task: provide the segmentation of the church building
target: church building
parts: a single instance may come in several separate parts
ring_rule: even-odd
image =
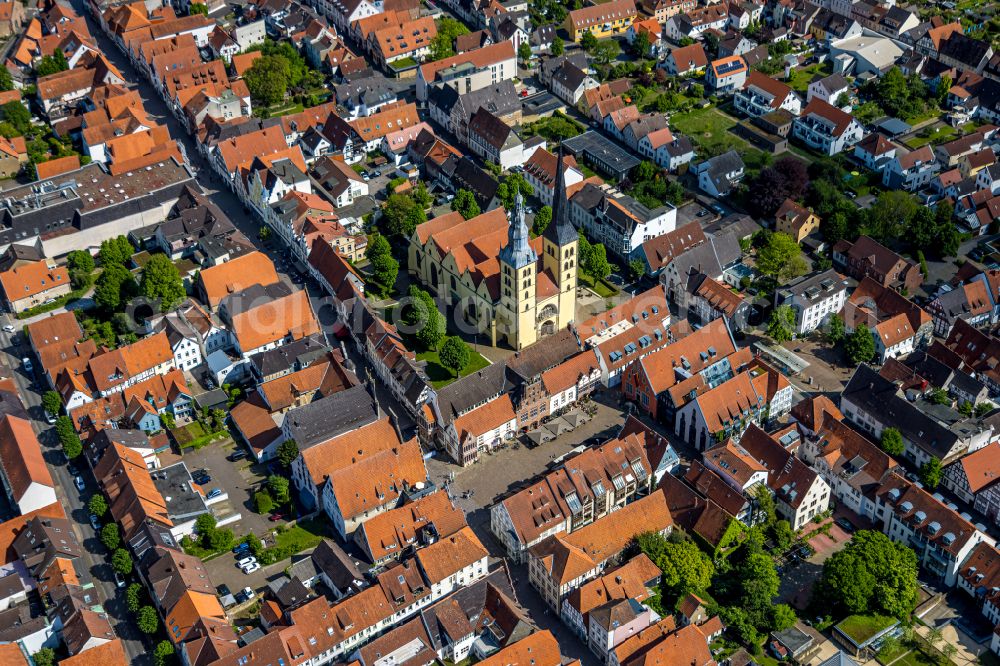
[[[457,310],[466,322],[489,336],[493,347],[502,340],[514,349],[519,350],[566,327],[574,320],[576,303],[578,234],[570,222],[564,177],[564,163],[560,149],[557,170],[552,220],[540,238],[531,239],[524,218],[523,199],[519,193],[509,219],[501,207],[465,221],[456,211],[419,225],[410,240],[407,271],[438,297]]]

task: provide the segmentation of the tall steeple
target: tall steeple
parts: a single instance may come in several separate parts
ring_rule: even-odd
[[[514,209],[510,215],[510,221],[508,229],[508,242],[499,252],[499,260],[517,269],[536,263],[538,258],[530,243],[530,238],[524,217],[523,197],[519,191],[515,199]]]
[[[553,198],[552,219],[543,234],[544,238],[560,247],[578,240],[578,233],[568,219],[569,212],[566,197],[566,191],[564,171],[564,157],[563,148],[560,144],[557,154],[556,175]]]

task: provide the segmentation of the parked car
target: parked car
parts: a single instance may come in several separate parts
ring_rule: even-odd
[[[222,494],[222,490],[218,488],[214,488],[207,494],[206,499],[214,499]]]
[[[98,516],[94,514],[89,514],[89,521],[92,527],[95,531],[100,530],[101,526]]]
[[[16,330],[15,329],[14,325],[10,324],[8,324],[3,326],[3,330],[8,333],[12,333]]]
[[[852,533],[856,530],[854,526],[846,517],[840,517],[835,520],[836,524],[843,529],[846,533]]]
[[[269,521],[274,522],[281,520],[284,516],[280,513],[276,513],[274,514],[273,514],[269,517]]]
[[[74,482],[78,490],[82,492],[85,488],[85,482],[82,476],[77,475],[74,479]]]
[[[241,568],[250,564],[256,563],[257,559],[253,556],[247,556],[237,561],[237,566]]]
[[[205,485],[211,482],[211,477],[206,474],[201,474],[192,477],[192,480],[198,485]]]
[[[44,417],[46,421],[49,425],[54,425],[57,421],[57,417],[46,410],[44,410]]]
[[[232,550],[233,553],[239,555],[245,552],[249,552],[250,548],[249,544],[245,542],[241,542],[235,546]]]
[[[29,373],[33,371],[33,365],[30,359],[25,356],[22,360],[22,365],[24,370]]]
[[[247,586],[241,592],[245,598],[249,599],[253,599],[257,596],[255,591],[251,587]]]
[[[233,462],[241,460],[247,457],[246,451],[242,449],[236,449],[235,451],[227,456],[227,460]]]
[[[118,588],[121,588],[125,587],[127,581],[119,572],[115,571],[114,576],[115,583]]]
[[[243,572],[248,575],[260,569],[259,563],[255,562],[242,567]]]

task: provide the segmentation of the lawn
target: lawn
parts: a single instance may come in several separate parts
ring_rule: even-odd
[[[846,618],[835,627],[849,637],[858,645],[862,645],[884,630],[899,622],[895,618],[877,615],[853,615]]]
[[[928,144],[936,145],[950,141],[958,137],[958,130],[948,125],[940,125],[935,127],[923,129],[914,136],[906,141],[906,145],[912,149],[916,149]]]
[[[803,93],[807,91],[810,83],[818,77],[823,77],[832,74],[832,63],[817,63],[807,67],[794,69],[791,74],[791,80],[784,82],[794,90]]]
[[[705,158],[718,155],[734,149],[740,153],[746,165],[752,168],[759,165],[763,158],[763,153],[753,147],[746,141],[735,135],[731,130],[737,123],[736,119],[713,106],[684,113],[672,115],[670,121],[672,127],[689,138],[696,145],[699,158]]]
[[[920,649],[914,649],[901,658],[894,662],[893,666],[936,666],[938,662]]]
[[[578,280],[581,285],[590,289],[603,298],[609,298],[615,295],[618,291],[613,285],[604,280],[596,280],[591,276],[581,271],[578,274]]]
[[[389,67],[396,71],[399,71],[413,67],[417,66],[417,62],[411,57],[406,57],[389,63]]]
[[[179,447],[183,450],[197,450],[211,443],[225,438],[229,436],[228,431],[224,430],[216,432],[208,432],[202,424],[196,421],[185,426],[173,429],[171,432]]]
[[[425,372],[435,388],[441,388],[457,379],[451,370],[442,365],[436,351],[426,351],[417,353],[417,360],[426,362]],[[470,348],[470,362],[460,371],[460,376],[466,376],[490,365],[489,361],[473,349]]]

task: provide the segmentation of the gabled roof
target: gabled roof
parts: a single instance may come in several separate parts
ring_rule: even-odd
[[[800,117],[816,116],[826,120],[831,126],[831,134],[834,136],[840,136],[849,128],[852,122],[856,122],[851,115],[843,111],[817,97],[810,101],[802,111]]]
[[[199,274],[199,279],[207,296],[209,306],[213,308],[228,296],[254,285],[268,286],[279,281],[273,262],[263,253],[254,251],[221,264],[204,269]]]

